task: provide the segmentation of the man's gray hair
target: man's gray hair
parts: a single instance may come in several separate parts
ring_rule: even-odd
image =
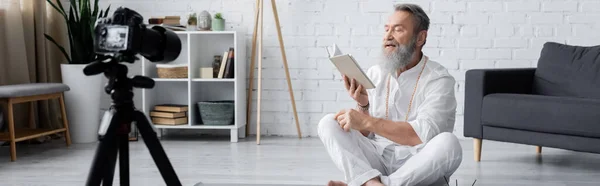
[[[410,12],[413,16],[414,25],[415,29],[415,34],[419,32],[424,30],[428,30],[430,22],[429,18],[425,12],[419,5],[413,4],[398,4],[393,7],[395,7],[395,11],[405,11]]]

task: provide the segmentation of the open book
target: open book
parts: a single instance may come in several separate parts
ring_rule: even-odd
[[[343,54],[335,43],[331,48],[327,48],[327,53],[328,51],[330,61],[334,64],[340,73],[345,75],[349,78],[354,79],[366,89],[371,89],[375,88],[375,86],[355,60],[350,54]]]

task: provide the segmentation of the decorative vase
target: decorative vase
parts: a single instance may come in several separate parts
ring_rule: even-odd
[[[215,31],[224,31],[225,23],[225,19],[215,19],[213,20],[212,21],[212,30]]]
[[[72,143],[92,143],[98,141],[98,132],[100,124],[100,107],[101,95],[104,91],[102,85],[103,75],[87,76],[82,72],[86,65],[87,64],[61,64],[62,82],[70,87],[70,91],[64,92],[64,96],[68,122]]]
[[[211,25],[212,19],[210,13],[206,11],[202,11],[198,16],[197,18],[198,24],[198,29],[201,30],[206,31],[211,30]]]
[[[214,58],[212,65],[213,71],[213,77],[217,78],[219,73],[222,59],[222,56],[220,55],[215,55]]]

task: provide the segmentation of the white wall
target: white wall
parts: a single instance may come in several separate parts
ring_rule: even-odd
[[[549,41],[579,45],[596,45],[600,43],[600,1],[594,0],[443,0],[398,1],[378,0],[277,0],[278,9],[300,120],[304,136],[316,136],[316,125],[322,115],[355,106],[343,89],[339,75],[325,57],[326,53],[323,47],[336,43],[342,47],[342,51],[353,54],[365,69],[375,64],[379,55],[384,23],[394,4],[402,2],[416,2],[426,10],[431,20],[428,40],[424,50],[426,55],[446,66],[457,80],[456,93],[459,105],[455,130],[458,136],[462,137],[465,71],[475,68],[535,67],[543,43]],[[292,111],[276,35],[270,1],[266,0],[264,18],[265,22],[264,49],[262,133],[269,135],[296,135]],[[246,32],[249,57],[254,17],[255,0],[102,0],[102,7],[112,4],[112,10],[118,6],[125,6],[140,12],[146,20],[151,16],[180,15],[184,17],[190,12],[199,12],[206,9],[212,14],[222,11],[227,23],[227,28]],[[251,132],[255,133],[254,124],[256,120],[253,116]],[[136,97],[139,106],[141,94],[137,90]]]

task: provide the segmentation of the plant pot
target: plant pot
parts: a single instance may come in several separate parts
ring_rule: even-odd
[[[70,91],[66,91],[64,94],[65,104],[72,143],[92,143],[98,141],[98,131],[100,123],[100,103],[101,95],[103,92],[102,79],[105,75],[101,74],[91,76],[87,76],[82,72],[86,64],[61,64],[62,82],[70,87]]]
[[[212,30],[215,31],[224,31],[225,25],[225,19],[213,19],[212,22]]]
[[[188,31],[196,31],[197,29],[197,25],[187,25],[186,28]]]

